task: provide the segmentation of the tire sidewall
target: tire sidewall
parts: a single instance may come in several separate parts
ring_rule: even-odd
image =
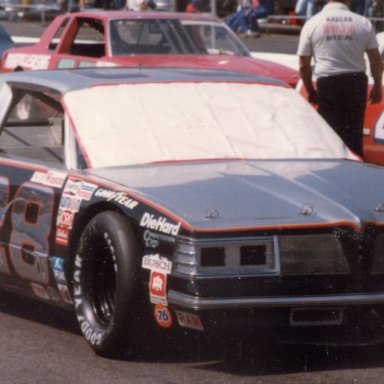
[[[133,330],[133,320],[135,316],[136,307],[134,303],[137,273],[137,247],[132,228],[126,219],[116,212],[108,211],[97,215],[89,222],[81,236],[74,263],[73,282],[73,290],[76,315],[83,335],[92,348],[99,354],[110,355],[115,350],[128,343]],[[90,250],[99,236],[103,236],[110,248],[113,256],[113,265],[115,272],[116,284],[114,312],[111,321],[107,325],[100,323],[93,310],[92,295],[87,290],[88,281],[92,278],[92,254]]]

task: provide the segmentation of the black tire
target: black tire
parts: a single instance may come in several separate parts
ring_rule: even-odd
[[[113,358],[127,356],[133,349],[134,319],[137,315],[136,292],[136,281],[138,273],[138,249],[133,230],[129,222],[120,214],[111,211],[107,211],[99,214],[92,219],[85,228],[80,239],[74,263],[73,282],[73,289],[76,315],[82,332],[88,343],[98,355]]]

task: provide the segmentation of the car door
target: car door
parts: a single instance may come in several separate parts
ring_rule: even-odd
[[[67,175],[64,154],[64,136],[63,111],[56,95],[42,91],[38,92],[33,90],[27,92],[21,89],[3,86],[0,92],[0,101],[7,107],[1,117],[0,136],[0,283],[19,290],[32,292],[36,295],[47,299],[52,291],[48,289],[52,282],[52,274],[49,263],[49,256],[56,253],[54,241],[58,204]]]

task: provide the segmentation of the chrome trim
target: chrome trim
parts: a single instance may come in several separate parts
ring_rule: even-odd
[[[185,237],[180,237],[174,252],[175,266],[175,274],[184,278],[188,278],[192,276],[196,278],[218,278],[238,276],[273,276],[280,275],[281,265],[278,238],[275,234],[270,236],[261,236],[201,239],[196,239]],[[271,255],[267,259],[265,265],[240,265],[240,254],[242,246],[264,244],[267,243],[271,245]],[[221,247],[225,248],[225,265],[221,266],[202,266],[201,257],[202,249],[210,248]],[[194,247],[195,252],[185,252],[181,250],[183,244]],[[180,270],[183,265],[189,267],[195,267],[194,271],[188,273]],[[187,263],[188,256],[196,257],[194,262]],[[267,264],[273,264],[272,268]]]
[[[333,305],[359,305],[384,304],[384,292],[374,293],[351,294],[349,295],[342,294],[336,295],[312,296],[275,297],[256,297],[234,298],[201,298],[184,294],[171,290],[168,293],[168,303],[186,308],[195,310],[216,309],[260,308],[272,308],[289,307]]]

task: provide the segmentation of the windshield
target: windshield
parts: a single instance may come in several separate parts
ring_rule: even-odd
[[[335,133],[306,101],[292,89],[255,84],[233,83],[209,83],[173,83],[131,84],[100,86],[68,93],[64,100],[85,155],[92,167],[101,167],[173,161],[212,159],[271,159],[324,158],[355,158]]]
[[[242,42],[237,38],[227,26],[223,23],[202,20],[172,19],[116,19],[111,21],[109,26],[110,40],[110,48],[112,56],[140,54],[223,54],[249,56],[249,52]]]

